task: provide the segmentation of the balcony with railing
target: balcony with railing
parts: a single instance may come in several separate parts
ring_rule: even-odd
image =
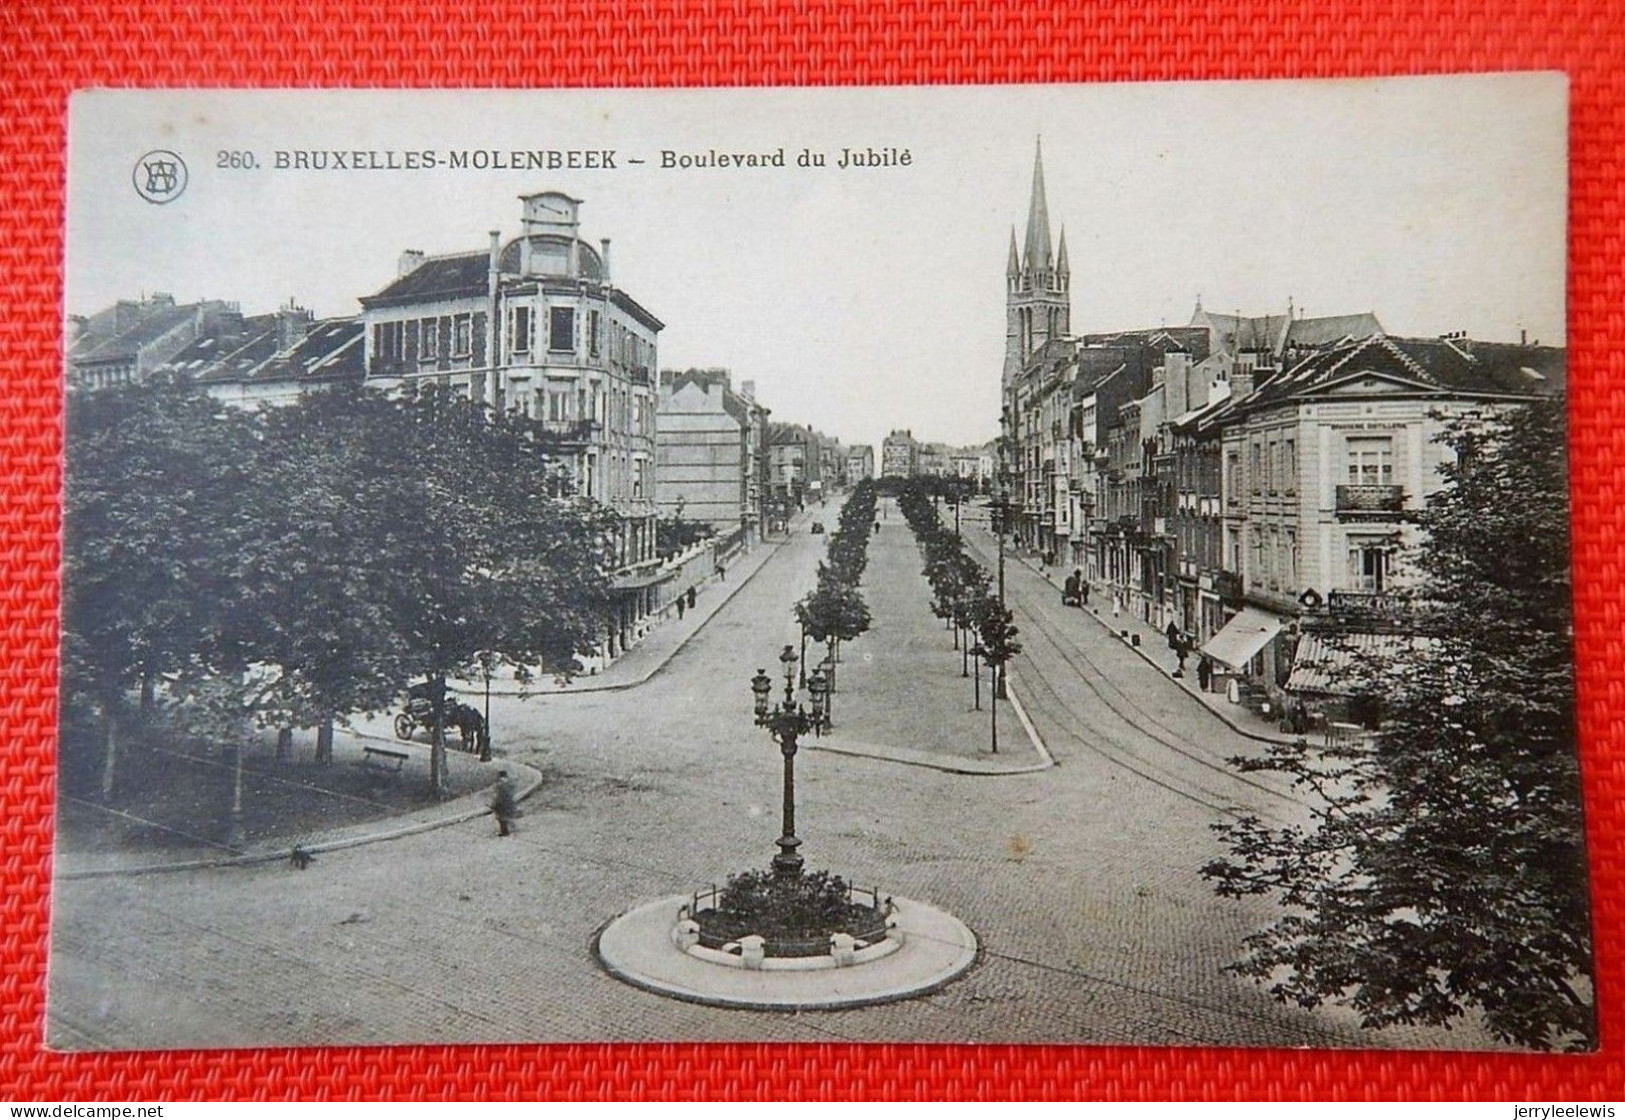
[[[586,420],[547,420],[542,422],[542,429],[548,435],[556,438],[563,444],[584,444],[594,442],[598,437],[601,425],[595,418]]]
[[[1387,484],[1337,485],[1335,493],[1336,511],[1339,517],[1361,520],[1375,520],[1396,519],[1405,513],[1405,494],[1402,486]]]

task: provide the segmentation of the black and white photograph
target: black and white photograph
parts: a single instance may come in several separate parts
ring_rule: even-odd
[[[536,1042],[926,1042],[1590,1052],[1598,1043],[1574,685],[1566,401],[1567,82],[1559,73],[1412,78],[932,88],[423,91],[89,90],[70,102],[66,192],[61,693],[46,1045],[68,1051]]]

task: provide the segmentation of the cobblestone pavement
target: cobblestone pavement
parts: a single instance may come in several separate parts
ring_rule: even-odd
[[[808,751],[797,760],[798,821],[808,862],[952,911],[982,938],[983,960],[964,977],[929,997],[881,1007],[800,1015],[707,1008],[661,998],[620,983],[594,967],[589,944],[605,921],[647,899],[690,889],[769,860],[778,828],[780,757],[750,717],[749,675],[797,636],[789,605],[810,587],[825,538],[802,533],[780,548],[659,675],[632,691],[492,700],[498,746],[547,775],[511,838],[497,839],[486,820],[327,855],[304,873],[280,865],[58,883],[54,896],[48,1041],[63,1048],[135,1048],[501,1040],[921,1040],[1306,1046],[1485,1045],[1474,1032],[1362,1032],[1345,1012],[1288,1009],[1220,970],[1244,935],[1270,918],[1266,905],[1218,900],[1196,871],[1217,849],[1209,827],[1233,806],[1249,806],[1286,820],[1301,812],[1281,790],[1243,783],[1215,760],[1251,747],[1087,619],[1066,616],[1037,577],[1016,568],[1007,577],[1027,650],[1015,663],[1017,687],[1060,765],[1038,774],[972,778],[867,758]],[[882,534],[907,532],[894,512]]]

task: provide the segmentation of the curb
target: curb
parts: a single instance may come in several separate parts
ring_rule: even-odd
[[[289,846],[233,856],[122,868],[90,868],[70,871],[58,869],[53,876],[58,880],[79,880],[251,866],[290,860],[295,846],[313,855],[398,839],[466,822],[491,813],[491,809],[483,803],[486,791],[483,787],[446,803],[448,815],[382,830],[307,844],[295,843]],[[532,795],[543,783],[542,773],[527,764],[503,758],[503,768],[525,773],[525,783],[515,794],[516,801],[522,801]],[[355,733],[358,738],[376,739],[379,737]],[[479,807],[470,807],[467,802],[480,801]]]
[[[949,912],[924,902],[895,895],[903,947],[878,961],[827,971],[751,971],[697,961],[669,941],[670,918],[689,895],[677,895],[649,901],[606,921],[594,933],[588,945],[594,962],[614,979],[651,994],[691,1004],[792,1015],[876,1006],[925,996],[941,990],[979,965],[985,957],[982,940],[969,926]]]
[[[997,768],[972,768],[969,762],[935,762],[926,757],[916,758],[905,758],[864,749],[860,746],[829,746],[819,744],[807,745],[807,749],[844,756],[935,770],[945,773],[964,776],[991,778],[1042,772],[1056,765],[1048,753],[1040,748],[1044,762]]]
[[[1014,671],[1006,666],[1004,673],[1008,700],[1011,704],[1035,749],[1044,761],[1043,765],[1035,769],[1047,769],[1055,766],[1056,762],[1029,717],[1014,690]]]

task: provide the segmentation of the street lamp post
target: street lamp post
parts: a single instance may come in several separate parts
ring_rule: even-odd
[[[794,787],[794,761],[800,736],[818,727],[822,717],[822,677],[816,670],[812,677],[820,681],[820,689],[811,692],[811,711],[803,710],[795,698],[798,657],[793,646],[786,645],[779,657],[785,681],[785,695],[781,702],[770,707],[772,681],[763,668],[751,680],[756,724],[769,731],[779,745],[783,761],[782,833],[776,843],[780,850],[772,859],[773,874],[783,880],[800,877],[804,861],[798,851],[801,841],[795,834]]]
[[[973,677],[974,701],[974,710],[981,710],[980,672],[984,647],[978,641],[970,651],[975,664],[975,671]]]
[[[815,668],[808,678],[807,686],[811,699],[814,718],[814,730],[816,737],[820,737],[830,727],[832,711],[832,696],[831,692],[832,674],[826,673],[825,668],[821,666]]]
[[[479,737],[479,760],[484,763],[492,760],[492,747],[490,727],[490,708],[491,654],[487,651],[481,653],[481,663],[483,672],[484,694],[482,721]]]

